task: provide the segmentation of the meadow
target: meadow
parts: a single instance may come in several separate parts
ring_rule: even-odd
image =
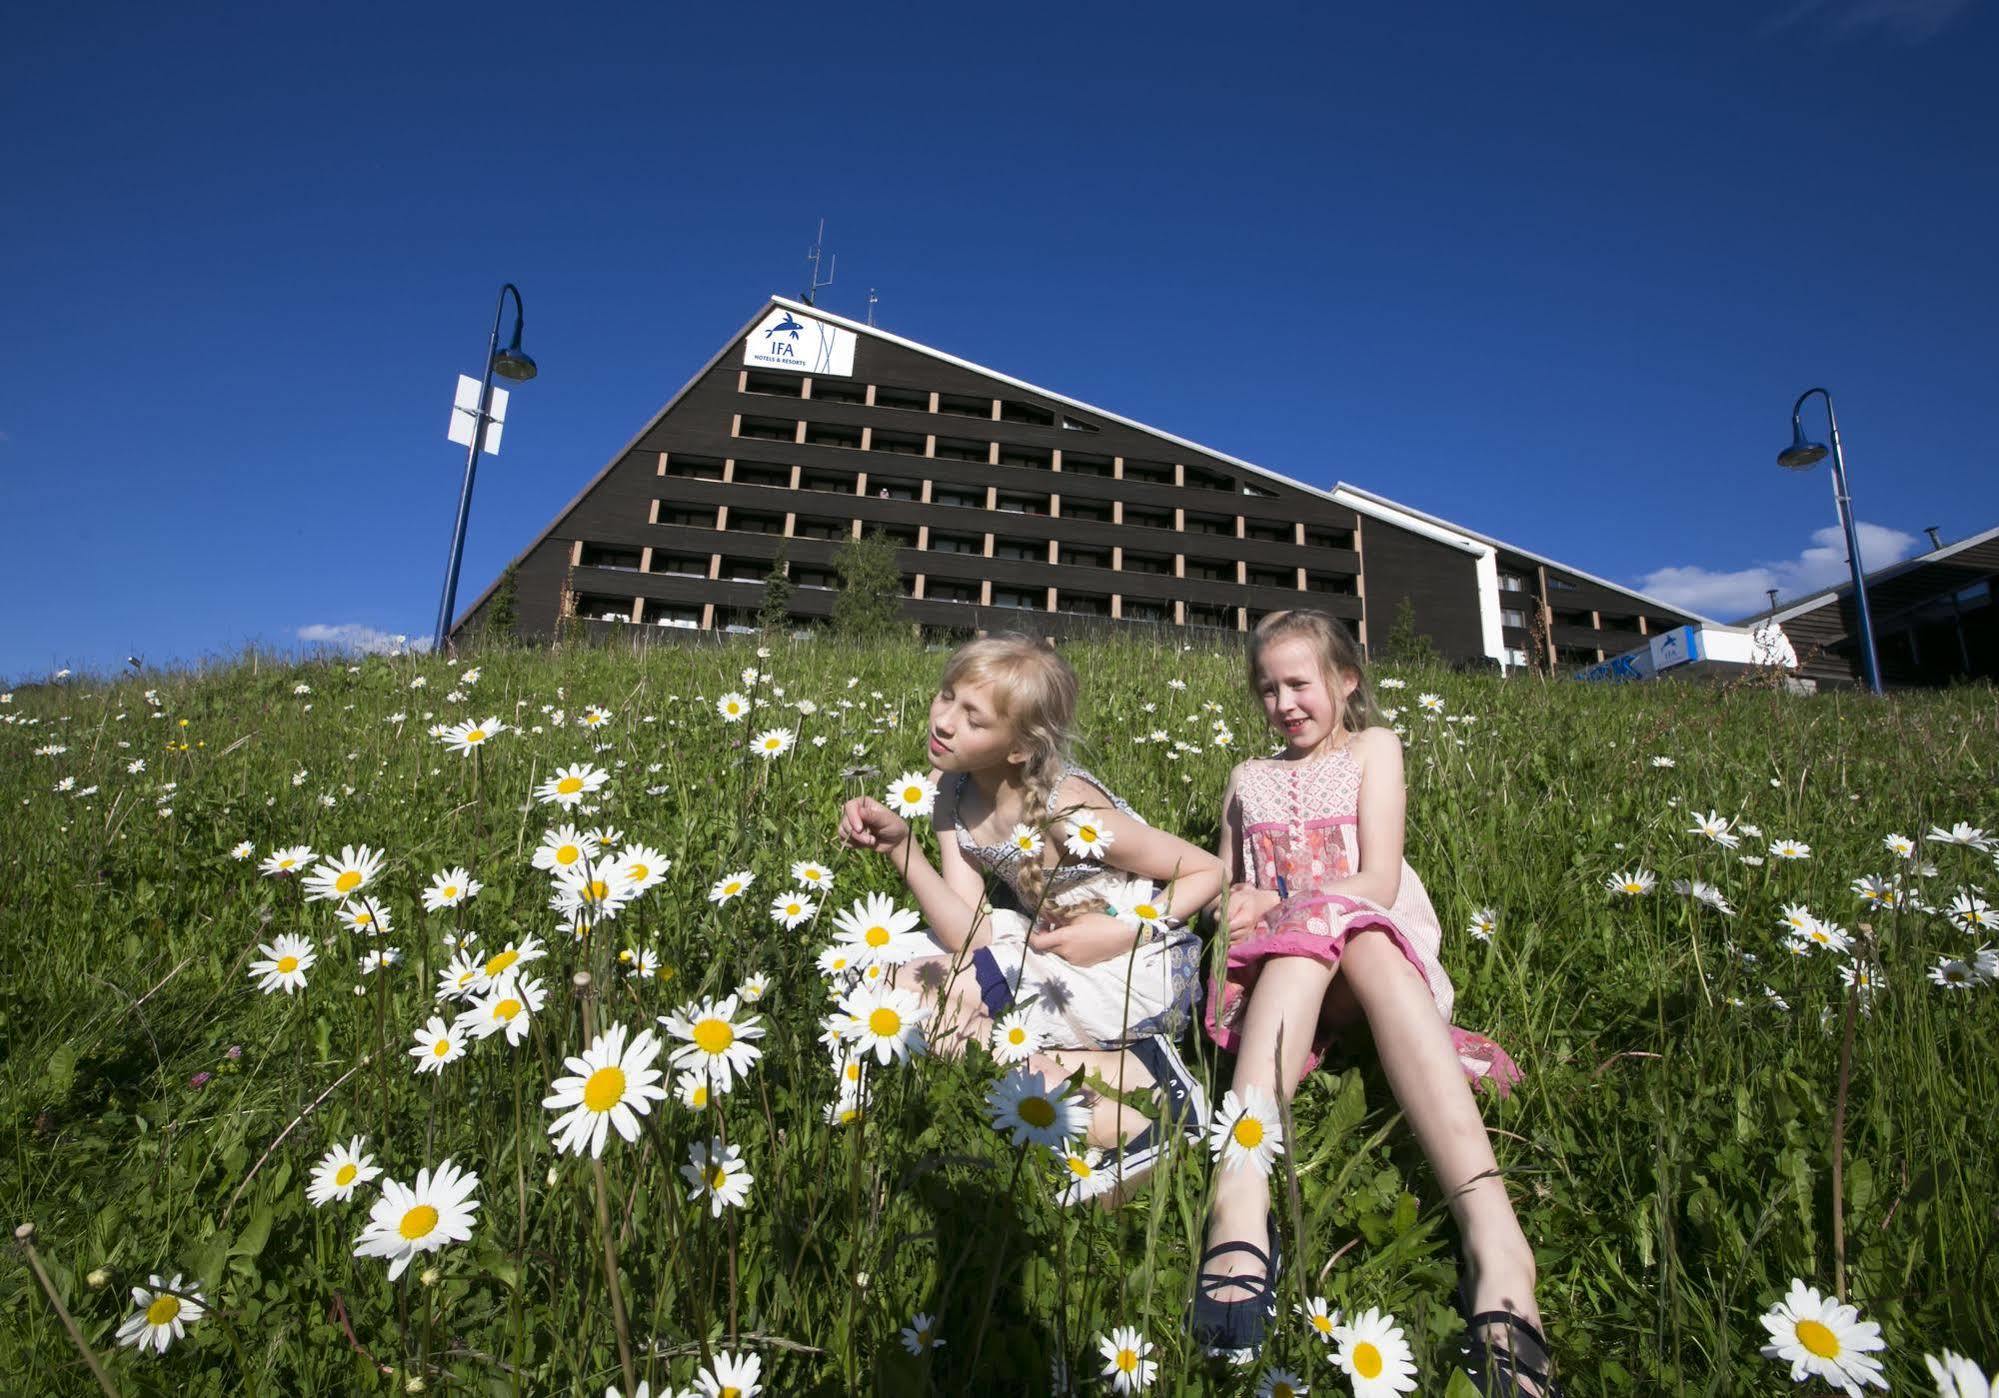
[[[1213,1164],[1203,1145],[1177,1151],[1122,1209],[1059,1206],[1064,1157],[994,1129],[987,1094],[1008,1070],[980,1050],[958,1059],[862,1052],[850,1087],[821,1033],[856,971],[821,969],[839,917],[872,892],[915,906],[885,862],[839,846],[839,804],[918,770],[941,650],[820,639],[654,647],[496,648],[455,661],[414,654],[293,662],[251,655],[201,671],[40,683],[0,699],[0,1111],[10,1263],[0,1274],[0,1368],[10,1392],[60,1394],[626,1393],[911,1394],[1108,1392],[1100,1339],[1129,1326],[1150,1346],[1151,1394],[1204,1394],[1353,1391],[1299,1305],[1393,1314],[1427,1393],[1451,1392],[1442,1357],[1460,1326],[1451,1221],[1378,1069],[1365,1055],[1330,1062],[1298,1094],[1277,1179],[1287,1238],[1282,1317],[1255,1366],[1206,1361],[1181,1327]],[[1497,1038],[1526,1071],[1510,1099],[1481,1099],[1540,1269],[1542,1305],[1570,1394],[1832,1393],[1761,1354],[1764,1315],[1796,1278],[1860,1307],[1895,1392],[1934,1392],[1923,1356],[1949,1350],[1999,1364],[1999,967],[1993,964],[1999,710],[1991,692],[1791,697],[1761,683],[1612,687],[1453,673],[1415,661],[1377,669],[1408,750],[1408,854],[1442,916],[1459,1023]],[[1112,639],[1068,648],[1084,680],[1082,761],[1147,818],[1211,848],[1229,766],[1272,745],[1234,655]],[[657,1040],[658,1096],[640,1093],[636,1060],[601,1094],[611,1032]],[[563,885],[560,846],[597,850]],[[733,1065],[700,1027],[732,1025]],[[358,1137],[367,1169],[327,1155]],[[263,866],[304,845],[291,873]]]

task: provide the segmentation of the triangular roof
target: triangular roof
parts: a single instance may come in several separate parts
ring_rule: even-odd
[[[1146,433],[1292,489],[1305,491],[1474,554],[1500,548],[1545,564],[1659,608],[1714,624],[1721,623],[1683,607],[1598,577],[1568,565],[1391,500],[1376,493],[1338,481],[1329,491],[1178,435],[868,324],[786,297],[773,295],[607,462],[510,563],[510,567],[524,561],[716,364],[729,355],[774,307],[800,313],[860,335],[869,336],[970,371],[1015,388]],[[497,576],[450,626],[453,632],[483,604],[499,583]]]
[[[1961,551],[1978,546],[1999,536],[1999,525],[1912,558],[1865,573],[1865,580],[1870,588],[1921,567],[1941,562]],[[1744,618],[1744,622],[1768,618],[1778,623],[1816,609],[1851,593],[1853,585],[1850,579],[1791,603],[1781,603],[1774,612],[1758,612]]]

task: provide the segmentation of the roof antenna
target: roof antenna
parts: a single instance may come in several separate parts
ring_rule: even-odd
[[[1777,609],[1777,601],[1779,593],[1779,589],[1773,588],[1765,589],[1771,614],[1773,615]]]
[[[1943,547],[1938,526],[1926,526],[1925,530],[1933,550],[1939,550]]]
[[[822,283],[818,277],[822,253],[821,244],[823,240],[824,222],[823,216],[819,221],[817,238],[808,252],[806,259],[812,268],[808,287],[801,298],[809,306],[814,305],[816,292],[820,289],[832,285],[837,263],[837,254],[830,260],[826,268],[828,275]]]
[[[875,288],[870,287],[867,299],[867,323],[871,328],[875,326],[874,308],[879,299]]]

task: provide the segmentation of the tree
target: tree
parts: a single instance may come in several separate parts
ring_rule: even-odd
[[[845,539],[835,552],[834,567],[840,579],[840,592],[834,603],[833,622],[835,633],[852,639],[871,640],[893,634],[901,624],[902,586],[894,542],[878,529],[858,538]]]
[[[510,563],[504,571],[486,607],[481,630],[494,637],[511,636],[518,624],[517,567]]]
[[[793,586],[789,578],[787,553],[784,544],[780,543],[764,582],[764,595],[757,614],[756,625],[761,632],[770,633],[782,630],[788,625]]]
[[[1429,635],[1418,630],[1413,603],[1405,593],[1398,604],[1391,628],[1379,648],[1379,659],[1405,663],[1437,660],[1439,656],[1436,646]]]

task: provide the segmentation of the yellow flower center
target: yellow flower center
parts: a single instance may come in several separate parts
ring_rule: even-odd
[[[709,1093],[706,1084],[694,1088],[691,1097],[691,1105],[697,1109],[703,1109],[708,1105]]]
[[[901,1032],[902,1023],[899,1012],[887,1007],[880,1007],[871,1012],[868,1022],[870,1030],[876,1036],[885,1038],[897,1036]]]
[[[853,1061],[845,1064],[842,1070],[843,1080],[851,1082],[858,1082],[860,1077],[860,1065],[858,1061]]]
[[[171,1295],[164,1295],[156,1298],[149,1305],[145,1313],[148,1324],[158,1326],[169,1324],[179,1315],[182,1303],[179,1298]]]
[[[439,1222],[438,1209],[426,1204],[420,1204],[406,1212],[399,1225],[399,1232],[403,1238],[411,1240],[421,1239],[431,1233]]]
[[[1119,1349],[1116,1358],[1116,1365],[1119,1370],[1126,1373],[1135,1372],[1140,1361],[1137,1352],[1129,1348]]]
[[[766,751],[778,751],[782,745],[780,740],[773,738],[766,740],[764,746]]]
[[[519,950],[511,947],[501,953],[497,954],[485,963],[484,972],[487,977],[496,976],[516,963],[519,958]]]
[[[1155,921],[1160,920],[1161,914],[1156,904],[1140,903],[1133,908],[1133,913],[1143,921]]]
[[[1020,1118],[1029,1125],[1039,1129],[1045,1129],[1051,1126],[1056,1119],[1056,1112],[1052,1103],[1045,1097],[1031,1096],[1021,1100],[1016,1109]]]
[[[581,857],[580,847],[574,844],[565,844],[556,848],[554,856],[556,863],[567,866]]]
[[[440,1058],[448,1057],[451,1051],[452,1045],[448,1037],[441,1037],[434,1042],[432,1050],[435,1057]]]
[[[1240,1117],[1232,1129],[1231,1134],[1236,1144],[1246,1150],[1254,1150],[1263,1143],[1265,1134],[1263,1124],[1253,1116],[1245,1115]]]
[[[743,887],[740,881],[731,880],[724,885],[723,891],[725,896],[733,896],[740,893]]]
[[[581,791],[584,784],[582,778],[573,775],[561,778],[557,783],[556,789],[559,794],[572,795]]]
[[[1085,843],[1094,843],[1098,837],[1098,832],[1096,827],[1087,824],[1079,827],[1078,832],[1079,839]]]
[[[742,1391],[739,1387],[732,1385],[725,1385],[720,1388],[718,1398],[742,1398]]]
[[[465,741],[469,743],[475,743],[482,742],[487,736],[486,731],[480,728],[475,728],[466,732]]]
[[[719,1017],[710,1017],[697,1023],[692,1030],[692,1040],[702,1051],[710,1055],[720,1055],[731,1046],[735,1039],[735,1030],[731,1023]]]
[[[523,1004],[518,998],[507,998],[499,1002],[494,1008],[493,1013],[495,1018],[503,1023],[508,1022],[520,1014],[523,1008]]]
[[[336,891],[343,894],[350,892],[361,884],[364,879],[359,871],[350,869],[340,873],[333,884]]]
[[[879,948],[887,944],[892,936],[884,926],[876,925],[868,928],[864,935],[865,942],[871,947]]]
[[[275,965],[278,972],[282,974],[290,974],[298,970],[299,958],[292,955],[287,955],[278,959]]]
[[[903,799],[906,804],[919,804],[923,794],[921,787],[909,786],[903,790]]]
[[[334,1184],[338,1187],[345,1187],[352,1183],[358,1174],[358,1166],[352,1162],[347,1162],[340,1166],[334,1177]]]
[[[446,898],[457,898],[459,891],[458,886],[454,884],[446,884],[441,890],[442,896]]]
[[[607,881],[599,879],[592,879],[586,885],[585,897],[592,901],[603,901],[608,897],[609,886]]]
[[[289,870],[295,866],[296,861],[288,857],[279,859],[279,868]]]
[[[823,873],[815,866],[810,866],[804,872],[803,878],[805,882],[815,883],[823,878]]]
[[[1271,1398],[1297,1398],[1297,1390],[1287,1382],[1278,1382],[1272,1385]]]
[[[1315,1314],[1310,1317],[1310,1322],[1316,1330],[1323,1334],[1330,1333],[1334,1327],[1330,1316],[1321,1314]]]
[[[707,1174],[707,1184],[711,1191],[718,1191],[727,1182],[727,1173],[724,1167],[717,1165],[709,1166]]]
[[[626,1077],[622,1068],[614,1065],[597,1069],[586,1082],[583,1093],[583,1101],[586,1108],[595,1113],[606,1113],[621,1101],[626,1085]]]
[[[1384,1368],[1382,1355],[1376,1346],[1366,1341],[1360,1341],[1354,1347],[1351,1354],[1351,1362],[1355,1372],[1364,1378],[1372,1379],[1380,1376]]]
[[[1067,1167],[1074,1176],[1081,1178],[1090,1178],[1094,1173],[1094,1169],[1085,1157],[1080,1155],[1070,1155],[1066,1161]]]
[[[1010,1044],[1017,1046],[1024,1045],[1027,1039],[1025,1029],[1019,1026],[1014,1026],[1007,1032],[1007,1039]]]
[[[650,875],[649,865],[639,862],[635,862],[628,867],[627,872],[629,878],[636,882],[646,880]]]
[[[1796,1331],[1799,1342],[1810,1352],[1819,1358],[1828,1359],[1837,1357],[1841,1351],[1840,1342],[1832,1330],[1818,1321],[1806,1319],[1797,1322]]]

